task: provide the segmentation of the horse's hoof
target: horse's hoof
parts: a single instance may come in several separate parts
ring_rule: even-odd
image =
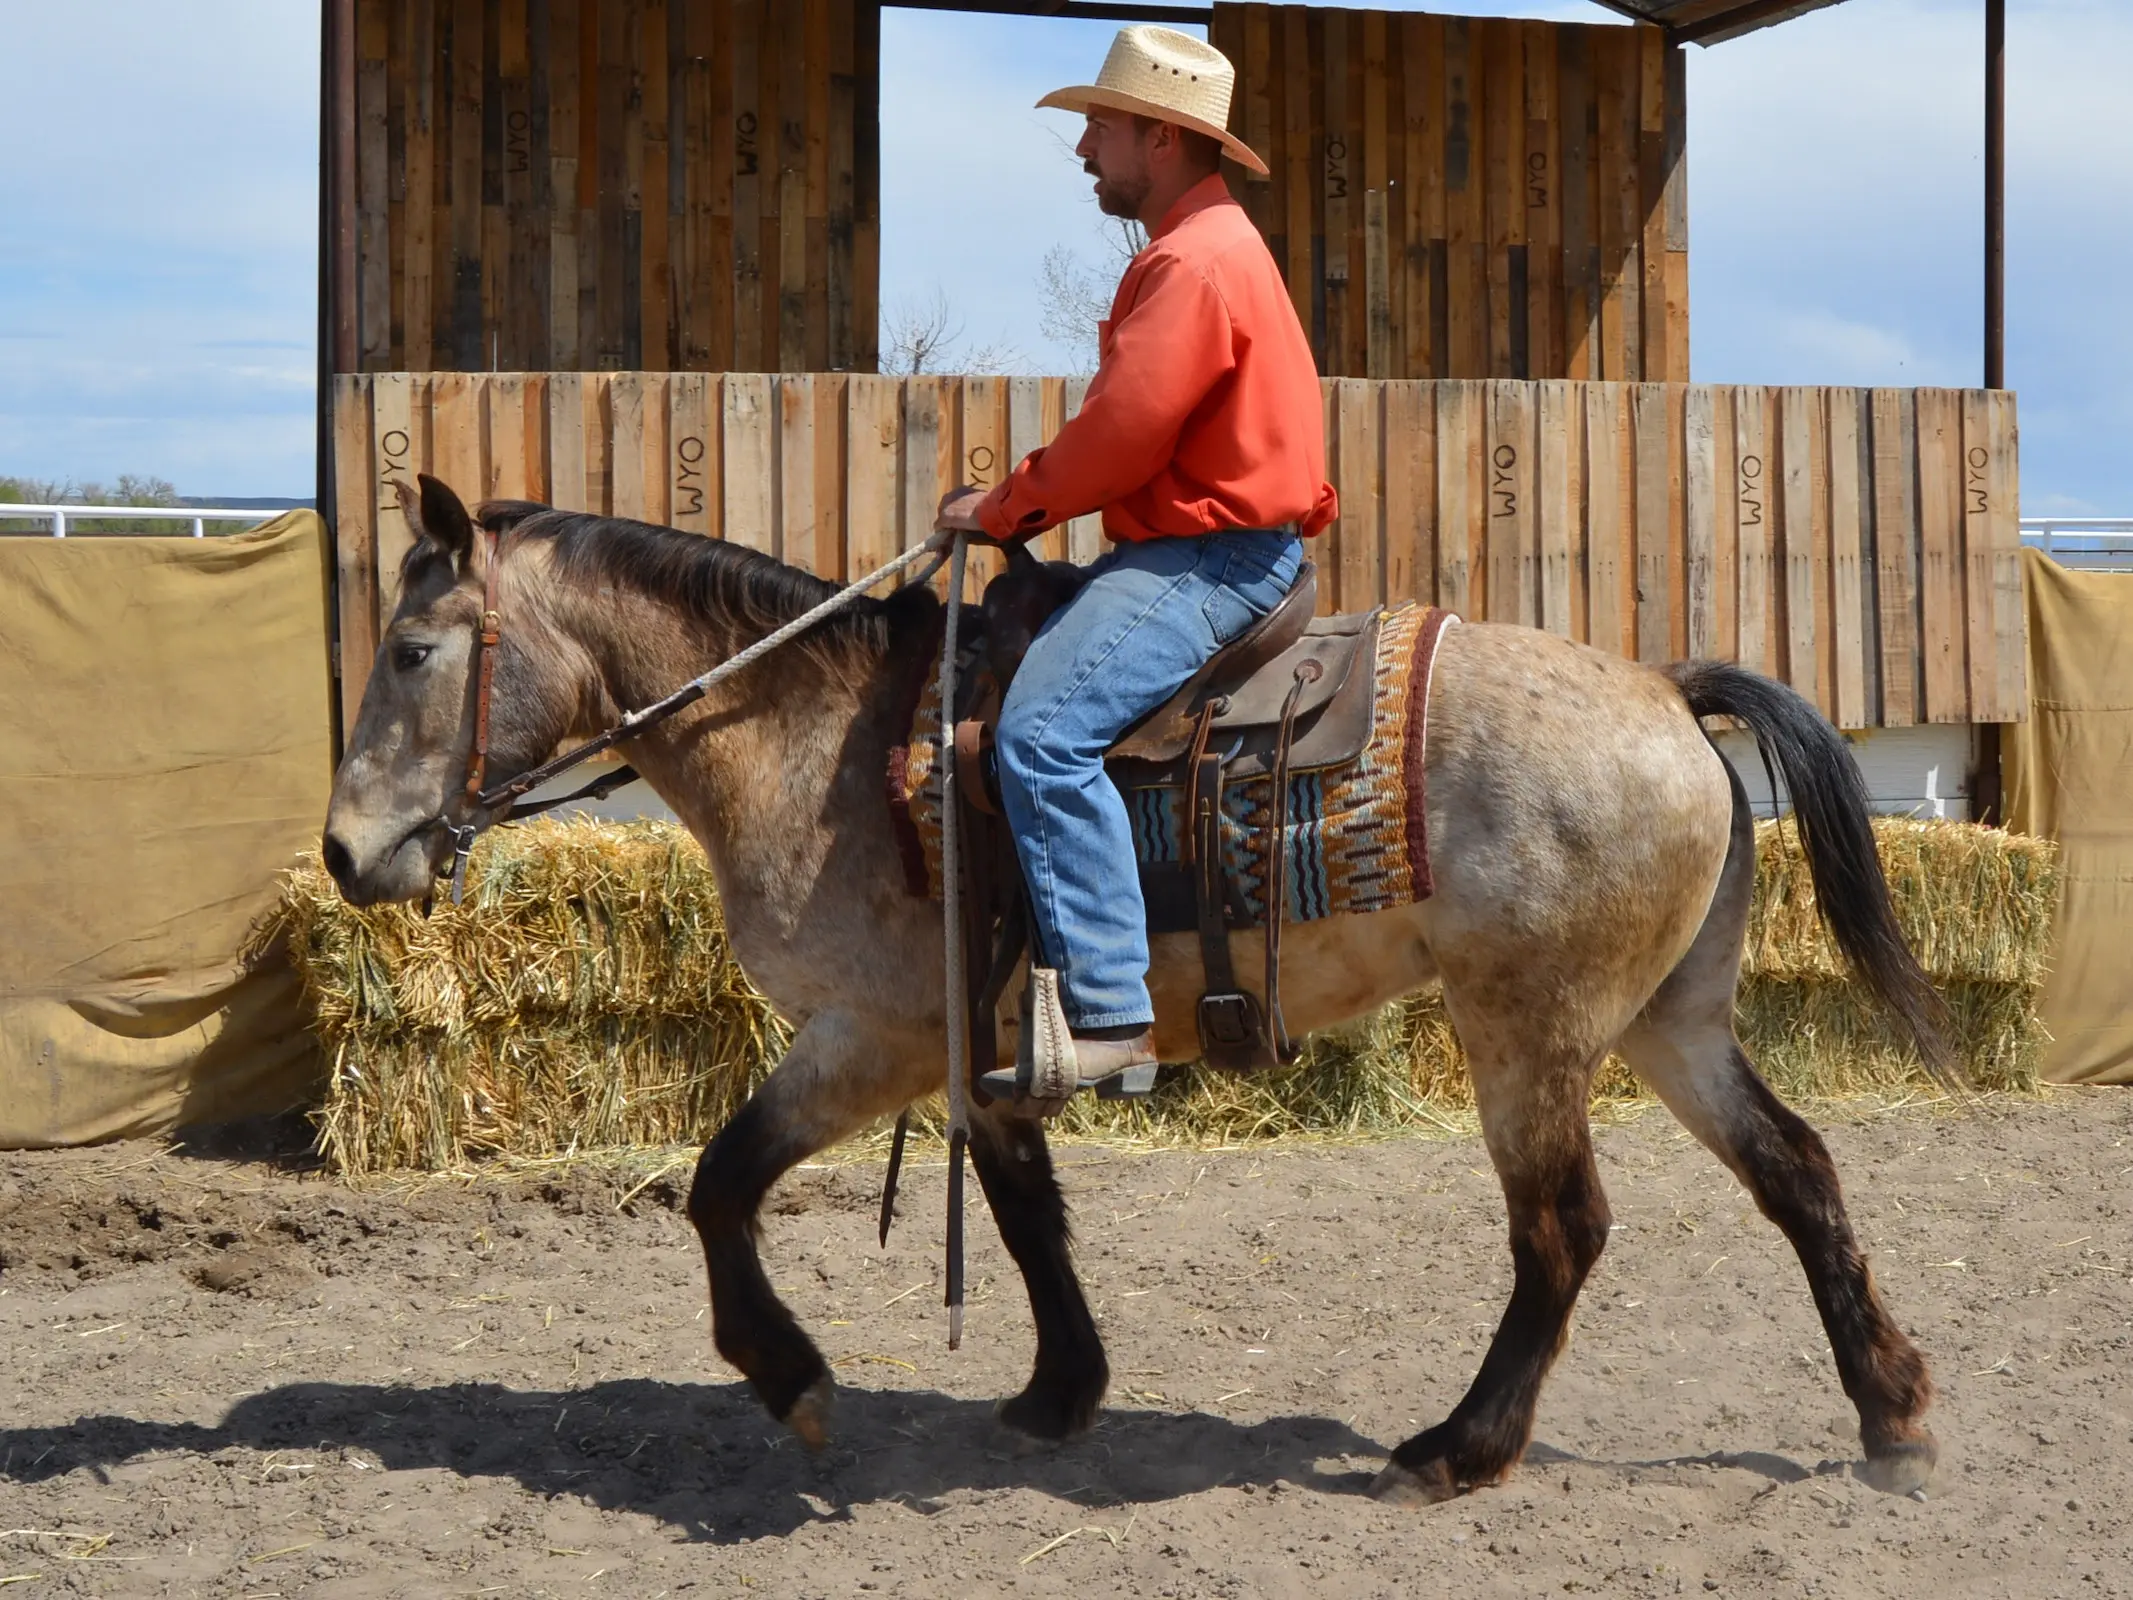
[[[1441,1463],[1434,1463],[1429,1471],[1419,1472],[1392,1461],[1384,1468],[1369,1487],[1371,1496],[1385,1504],[1406,1507],[1419,1507],[1437,1504],[1455,1498],[1460,1492],[1445,1473]]]
[[[834,1406],[835,1388],[832,1379],[825,1375],[813,1383],[796,1399],[783,1420],[810,1453],[821,1451],[828,1442],[830,1417]]]
[[[1062,1442],[1086,1432],[1092,1427],[1101,1404],[1101,1391],[1086,1399],[1073,1398],[1054,1390],[1041,1390],[1033,1385],[1019,1394],[999,1402],[994,1413],[1003,1425],[1028,1439],[1050,1443]]]
[[[1938,1458],[1938,1447],[1931,1434],[1921,1430],[1920,1438],[1890,1443],[1865,1459],[1855,1470],[1855,1475],[1871,1487],[1891,1495],[1923,1495],[1931,1481]]]

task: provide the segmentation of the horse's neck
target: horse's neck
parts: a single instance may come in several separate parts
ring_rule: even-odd
[[[627,753],[647,781],[705,846],[728,897],[781,894],[795,875],[807,875],[828,852],[839,822],[831,800],[844,764],[858,755],[853,730],[877,702],[888,660],[854,651],[844,673],[795,642],[710,690],[705,699],[632,744]],[[704,671],[706,661],[727,657],[755,641],[752,633],[707,638],[705,626],[654,606],[611,609],[600,623],[602,638],[587,641],[600,683],[598,715],[607,718],[651,704]]]

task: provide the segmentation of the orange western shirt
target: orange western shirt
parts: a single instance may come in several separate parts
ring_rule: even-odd
[[[1047,446],[1034,451],[980,503],[976,520],[994,537],[1027,536],[1100,508],[1107,537],[1130,541],[1297,523],[1306,535],[1320,532],[1337,515],[1336,493],[1326,481],[1321,392],[1314,358],[1269,249],[1219,176],[1209,176],[1179,198],[1122,277],[1109,320],[1099,324],[1099,367],[1080,410]]]

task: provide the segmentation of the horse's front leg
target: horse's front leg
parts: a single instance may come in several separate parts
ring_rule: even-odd
[[[1037,1350],[1032,1378],[1022,1392],[1002,1404],[999,1418],[1010,1427],[1039,1439],[1060,1440],[1091,1427],[1108,1385],[1108,1367],[1101,1340],[1071,1260],[1069,1226],[1064,1198],[1056,1179],[1041,1122],[1005,1116],[997,1106],[972,1115],[971,1151],[976,1171],[1006,1247],[1023,1275],[1036,1330]]]
[[[921,1055],[894,1047],[855,1018],[825,1011],[806,1022],[779,1065],[702,1153],[687,1207],[706,1252],[715,1348],[747,1378],[772,1415],[792,1428],[811,1449],[825,1443],[834,1382],[820,1352],[777,1296],[761,1264],[756,1243],[758,1207],[775,1181],[794,1165],[923,1093],[928,1070]]]

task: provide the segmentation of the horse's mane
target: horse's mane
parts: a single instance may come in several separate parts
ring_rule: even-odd
[[[672,606],[691,619],[765,634],[834,595],[842,587],[744,546],[631,519],[560,510],[527,501],[491,500],[474,507],[475,520],[484,529],[550,542],[557,579],[587,591],[618,586]],[[908,632],[923,626],[935,601],[929,588],[917,586],[898,590],[887,601],[864,595],[813,627],[797,643],[870,655],[882,654]]]

